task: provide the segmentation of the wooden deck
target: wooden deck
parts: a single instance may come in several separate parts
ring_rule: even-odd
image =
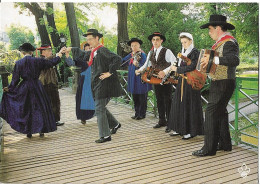
[[[112,136],[112,141],[107,143],[99,144],[94,142],[98,137],[98,131],[96,122],[96,118],[89,120],[86,125],[82,125],[79,120],[76,120],[74,95],[66,90],[60,90],[62,109],[62,120],[66,124],[58,128],[57,132],[46,134],[44,138],[40,138],[38,134],[34,134],[31,140],[24,135],[20,134],[12,130],[8,124],[4,123],[4,152],[2,156],[3,160],[0,169],[0,182],[7,183],[114,183],[204,183],[258,183],[258,152],[254,149],[243,146],[234,146],[232,152],[218,152],[216,156],[199,158],[191,155],[192,151],[202,148],[203,143],[203,136],[199,136],[189,140],[181,140],[181,136],[171,137],[164,132],[164,128],[158,129],[153,129],[152,126],[156,123],[157,119],[150,115],[145,119],[137,121],[130,118],[133,114],[133,110],[128,107],[110,102],[109,108],[122,125],[116,134]],[[244,162],[250,170],[250,172],[247,177],[243,179],[238,171]]]

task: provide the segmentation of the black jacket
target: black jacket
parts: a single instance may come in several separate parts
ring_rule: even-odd
[[[123,91],[118,78],[117,71],[115,70],[119,69],[121,62],[121,57],[110,51],[106,48],[102,47],[97,50],[97,53],[93,60],[93,62],[91,66],[91,86],[93,94],[94,99],[100,99],[104,98],[117,97],[122,95]],[[89,59],[91,51],[86,52],[81,50],[78,48],[72,48],[73,57],[81,58],[83,58],[85,63]],[[101,73],[106,73],[104,72],[109,72],[113,75],[103,80],[99,79]]]

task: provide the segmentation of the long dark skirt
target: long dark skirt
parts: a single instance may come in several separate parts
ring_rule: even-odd
[[[80,77],[77,89],[76,96],[76,113],[77,119],[83,120],[87,120],[92,118],[94,116],[95,110],[86,110],[80,109],[81,99],[83,87],[84,81],[85,76],[83,75],[81,76]]]
[[[55,84],[47,84],[43,86],[46,92],[48,97],[49,97],[52,109],[54,114],[55,119],[56,123],[58,121],[60,121],[60,99],[59,95],[58,86]]]
[[[181,99],[181,89],[182,77],[178,82],[175,93],[174,93],[172,101],[168,124],[169,128],[173,130],[182,135],[191,134],[191,136],[202,135],[203,133],[203,114],[201,102],[201,95],[199,90],[193,90],[191,86],[191,84],[190,86],[184,78],[184,81],[182,102]]]

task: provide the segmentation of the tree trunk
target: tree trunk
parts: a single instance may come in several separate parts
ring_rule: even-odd
[[[35,17],[36,24],[40,35],[42,45],[43,44],[49,44],[49,45],[51,44],[48,33],[46,27],[44,23],[42,25],[41,20],[43,20],[44,12],[41,8],[38,3],[24,3],[25,7],[29,9]]]
[[[117,54],[123,57],[129,53],[125,53],[123,48],[120,46],[120,42],[124,42],[128,40],[129,40],[127,25],[127,21],[128,7],[128,3],[117,3],[118,13],[118,39]]]
[[[74,8],[74,4],[72,3],[63,3],[65,4],[65,8],[66,12],[67,20],[69,28],[71,40],[72,47],[80,47],[80,42],[78,30],[76,20],[75,12]]]
[[[54,19],[53,4],[54,3],[47,3],[46,6],[48,10],[49,7],[52,11],[53,12],[49,14],[47,10],[46,14],[47,19],[49,26],[51,26],[53,29],[54,30],[50,33],[53,45],[53,46],[57,48],[61,44],[60,37],[59,33],[58,33]]]

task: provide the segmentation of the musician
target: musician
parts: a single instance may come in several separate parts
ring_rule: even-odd
[[[217,42],[212,46],[212,49],[218,52],[219,56],[214,57],[214,63],[217,64],[217,68],[215,74],[209,74],[212,79],[211,85],[209,91],[209,101],[206,109],[205,116],[205,120],[204,129],[205,133],[204,142],[204,146],[199,150],[193,152],[192,154],[195,156],[208,156],[215,155],[217,150],[232,151],[232,146],[231,139],[229,129],[228,113],[226,107],[232,95],[235,88],[236,66],[238,66],[240,61],[239,58],[239,46],[236,40],[227,30],[232,30],[236,28],[231,24],[226,22],[226,17],[222,15],[211,15],[210,18],[209,23],[205,24],[200,27],[202,29],[208,28],[210,37]],[[209,59],[209,54],[205,54],[201,61],[201,67],[206,67],[208,63]]]
[[[131,40],[126,43],[130,46],[131,46],[132,52],[125,57],[123,59],[123,66],[127,64],[129,65],[128,68],[128,85],[127,90],[132,94],[133,98],[135,111],[135,115],[130,118],[134,119],[139,120],[146,118],[147,102],[148,91],[152,90],[152,85],[147,83],[142,83],[141,78],[140,76],[136,76],[135,74],[135,70],[142,66],[145,62],[146,60],[146,54],[142,51],[140,47],[143,43],[141,39],[136,38],[132,38]]]
[[[40,75],[39,78],[50,100],[53,112],[54,112],[56,123],[57,126],[61,126],[64,125],[64,122],[61,122],[60,119],[60,100],[58,88],[58,81],[56,72],[56,68],[52,67],[53,68],[49,68],[42,70]],[[40,57],[43,58],[49,59],[54,57],[52,51],[52,47],[46,43],[39,48],[36,49],[40,51]]]
[[[169,117],[168,126],[171,129],[175,131],[169,134],[172,136],[183,135],[183,140],[187,140],[197,135],[203,135],[203,114],[201,102],[201,97],[200,90],[193,89],[191,85],[187,83],[187,80],[182,77],[179,77],[178,84],[174,93]],[[196,69],[197,62],[199,57],[199,52],[195,47],[194,49],[193,37],[190,33],[182,32],[179,36],[182,45],[182,49],[181,54],[187,57],[191,60],[191,64],[187,66],[187,62],[180,58],[178,62],[178,67],[172,66],[166,69],[172,69],[166,72],[176,71],[179,74],[185,74],[192,71]]]
[[[86,34],[82,35],[87,38],[86,39],[93,51],[86,52],[74,47],[72,48],[67,48],[67,51],[72,51],[73,57],[85,58],[91,68],[91,87],[93,96],[95,103],[95,107],[99,132],[99,139],[94,142],[99,143],[103,143],[111,140],[111,134],[115,134],[121,125],[115,118],[108,110],[106,106],[109,102],[111,97],[117,97],[122,95],[122,90],[117,74],[116,70],[120,67],[121,61],[121,57],[110,51],[100,43],[100,39],[104,36],[95,29],[89,29]]]
[[[147,66],[151,66],[155,68],[155,69],[159,69],[160,71],[161,72],[171,65],[177,62],[175,57],[171,50],[168,49],[162,46],[162,43],[166,41],[166,39],[164,35],[163,35],[159,32],[155,32],[147,37],[152,42],[153,46],[152,50],[148,53],[148,55],[147,59],[145,63],[140,69],[136,70],[136,75],[138,75],[139,74],[145,70]],[[165,84],[163,85],[154,85],[155,92],[157,101],[157,104],[159,116],[159,122],[152,128],[159,128],[167,125],[171,104],[171,100],[172,96],[173,88],[171,84]],[[167,126],[165,132],[169,132],[170,130]]]

